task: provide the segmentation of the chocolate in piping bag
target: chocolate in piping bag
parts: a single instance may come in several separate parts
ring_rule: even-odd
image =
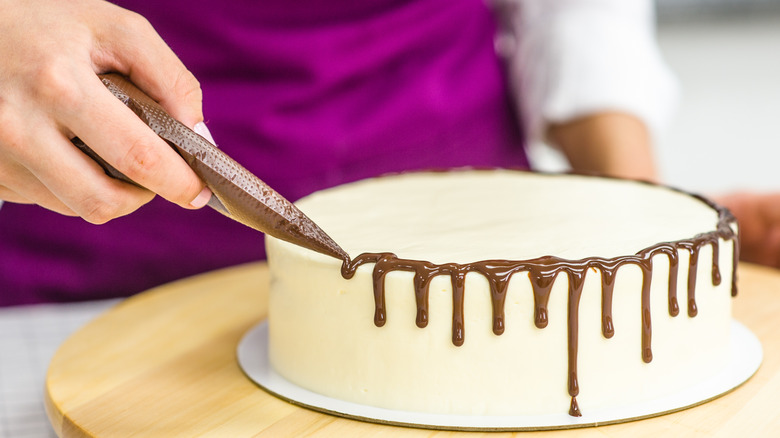
[[[208,205],[227,216],[254,229],[280,239],[345,261],[349,259],[345,251],[318,226],[295,206],[258,178],[205,139],[172,117],[156,102],[123,77],[115,74],[100,75],[101,80],[112,93],[131,109],[159,136],[178,152],[213,193]],[[106,162],[79,139],[74,138],[73,143],[104,168],[108,176],[139,186]]]

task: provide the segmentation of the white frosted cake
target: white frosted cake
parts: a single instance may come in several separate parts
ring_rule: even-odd
[[[540,174],[506,170],[460,170],[456,171],[409,173],[366,180],[318,192],[295,203],[349,253],[351,260],[347,263],[270,237],[266,242],[272,279],[269,312],[269,356],[275,371],[296,385],[338,399],[395,410],[464,415],[535,415],[566,412],[573,415],[664,397],[711,378],[726,363],[729,350],[734,271],[736,267],[736,223],[728,212],[698,198],[672,189],[644,183],[585,176]]]

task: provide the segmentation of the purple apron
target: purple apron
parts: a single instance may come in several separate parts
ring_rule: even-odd
[[[222,149],[292,201],[319,189],[383,173],[412,169],[460,166],[527,166],[522,138],[508,92],[501,63],[494,52],[494,23],[490,12],[480,0],[449,0],[326,2],[308,0],[259,2],[240,0],[224,2],[159,1],[124,0],[117,3],[144,15],[203,84],[205,121]],[[201,272],[264,258],[263,236],[206,208],[192,213],[157,198],[134,213],[97,227],[77,218],[64,217],[35,206],[6,203],[0,210],[0,305],[107,298],[130,295],[156,285]]]

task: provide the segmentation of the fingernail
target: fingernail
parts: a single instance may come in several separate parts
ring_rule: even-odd
[[[217,146],[209,130],[204,122],[199,122],[193,127],[193,131],[200,135],[210,142],[211,144]]]
[[[190,207],[197,209],[204,207],[209,201],[212,195],[212,193],[208,187],[204,187],[203,189],[194,200],[190,202]]]

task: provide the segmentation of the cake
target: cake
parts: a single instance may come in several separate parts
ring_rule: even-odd
[[[271,281],[268,325],[270,366],[291,383],[327,396],[356,403],[395,410],[454,415],[540,415],[566,413],[573,416],[665,397],[710,379],[728,362],[738,242],[736,222],[729,212],[697,196],[649,183],[589,176],[548,174],[496,169],[463,169],[447,171],[412,172],[369,179],[317,192],[295,204],[329,234],[351,257],[343,261],[270,237],[266,241]]]

